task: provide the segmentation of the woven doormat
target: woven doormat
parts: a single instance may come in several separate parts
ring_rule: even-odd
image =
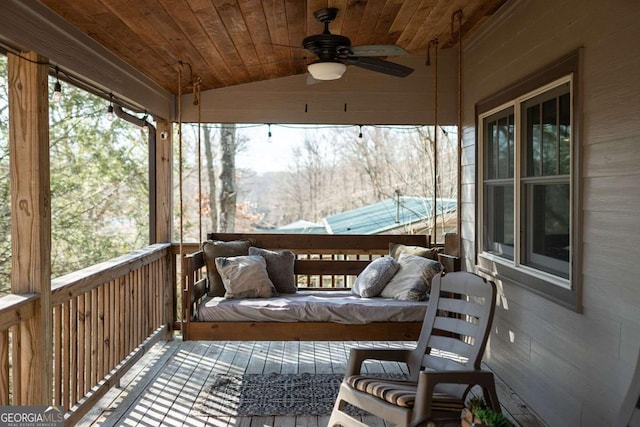
[[[311,415],[315,416],[330,415],[344,374],[282,374],[274,373],[267,375],[258,374],[236,375],[226,375],[218,374],[211,377],[205,386],[193,408],[192,415],[213,417],[220,416],[292,416]],[[403,374],[383,374],[379,376],[389,378],[403,378]]]

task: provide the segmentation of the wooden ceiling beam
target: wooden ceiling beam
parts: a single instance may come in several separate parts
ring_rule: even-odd
[[[174,96],[161,85],[162,79],[155,80],[138,70],[75,26],[52,11],[41,2],[25,2],[21,0],[4,0],[0,17],[0,40],[7,45],[18,49],[38,52],[48,58],[50,62],[97,88],[117,94],[119,98],[147,110],[153,115],[163,118],[172,118],[173,114]]]

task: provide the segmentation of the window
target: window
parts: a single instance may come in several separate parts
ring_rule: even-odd
[[[576,213],[577,198],[575,120],[577,59],[569,66],[560,66],[502,92],[499,99],[488,100],[478,106],[479,189],[478,204],[478,266],[481,271],[523,285],[579,311],[575,257],[577,249],[576,234],[578,220]]]
[[[570,82],[566,82],[557,87],[523,103],[521,108],[522,126],[522,140],[525,145],[524,156],[526,167],[521,179],[522,187],[523,224],[525,229],[522,245],[522,260],[523,264],[569,279],[570,217],[571,213],[570,198],[570,176],[571,160],[570,151],[571,131]]]

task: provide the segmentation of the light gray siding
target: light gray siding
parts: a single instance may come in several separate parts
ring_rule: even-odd
[[[435,66],[425,66],[425,55],[408,55],[394,58],[393,61],[412,67],[415,71],[405,79],[372,72],[355,66],[350,66],[344,76],[338,80],[307,84],[307,74],[206,91],[202,93],[201,113],[203,121],[247,123],[386,124],[425,124],[434,122],[434,94],[433,83]],[[457,55],[453,49],[440,51],[438,65],[438,96],[448,102],[438,102],[438,121],[440,125],[457,123],[456,93],[457,89]],[[183,117],[185,121],[196,121],[197,109],[191,101],[191,95],[183,95]]]
[[[476,142],[474,108],[476,103],[579,48],[583,48],[583,62],[581,70],[583,108],[581,112],[580,147],[581,228],[582,252],[583,314],[576,313],[516,285],[503,281],[498,283],[500,295],[494,330],[486,356],[487,363],[551,426],[610,426],[628,386],[640,346],[640,173],[640,3],[635,0],[516,0],[507,3],[466,45],[464,51],[464,135],[462,208],[463,266],[473,271],[475,263],[476,178],[475,174]]]

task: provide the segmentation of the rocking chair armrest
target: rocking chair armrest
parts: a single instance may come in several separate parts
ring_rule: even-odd
[[[366,360],[395,361],[398,362],[407,362],[412,351],[408,349],[382,349],[360,348],[352,348],[350,352],[349,360],[345,376],[345,378],[353,375],[357,375],[361,373],[362,363]]]
[[[495,411],[500,412],[500,406],[495,385],[493,372],[481,370],[467,371],[469,370],[451,370],[449,371],[423,371],[419,372],[416,399],[416,407],[430,401],[437,384],[465,384],[471,387],[477,385],[481,387],[487,404]]]

